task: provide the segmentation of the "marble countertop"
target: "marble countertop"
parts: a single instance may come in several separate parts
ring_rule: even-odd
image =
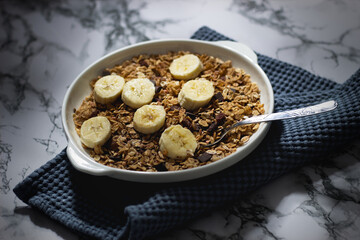
[[[66,147],[67,143],[62,127],[60,111],[64,94],[71,83],[84,68],[105,54],[124,46],[149,39],[172,38],[189,38],[196,30],[205,25],[217,31],[249,46],[257,52],[297,65],[313,73],[341,83],[351,76],[360,66],[360,2],[356,0],[254,0],[242,1],[181,0],[57,1],[35,1],[0,1],[0,8],[0,134],[0,239],[80,239],[74,233],[21,202],[12,191],[15,185]],[[319,164],[303,167],[271,182],[246,197],[230,205],[204,215],[178,228],[155,238],[157,239],[286,239],[290,240],[305,239],[359,239],[360,232],[360,140]]]

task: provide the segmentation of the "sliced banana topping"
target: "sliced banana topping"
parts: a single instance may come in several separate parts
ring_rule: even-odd
[[[160,105],[144,105],[136,110],[133,120],[133,125],[135,129],[136,130],[142,133],[147,134],[153,133],[157,131],[164,125],[166,113],[164,107]]]
[[[109,120],[105,117],[101,116],[96,116],[98,117],[93,117],[83,122],[83,123],[80,130],[80,134],[81,142],[86,146],[89,148],[93,148],[97,146],[101,146],[110,138],[111,134],[111,125]]]
[[[124,103],[129,106],[135,109],[139,108],[140,107],[151,102],[155,94],[155,87],[154,85],[149,79],[145,78],[137,78],[129,81],[125,83],[122,93],[121,98]]]
[[[175,79],[183,80],[187,80],[196,78],[200,73],[203,69],[203,65],[201,61],[196,55],[192,54],[188,54],[175,59],[174,59],[169,68],[170,72]]]
[[[172,159],[177,159],[181,160],[189,156],[193,155],[197,147],[196,139],[192,132],[188,129],[184,128],[180,125],[172,125],[165,130],[162,134],[159,141],[160,147],[160,151],[166,156]]]
[[[95,85],[94,86],[94,95],[96,102],[98,102],[102,104],[112,103],[113,102],[121,95],[125,82],[124,78],[118,75],[114,74],[110,75],[108,75],[103,77],[96,81]]]
[[[204,106],[209,103],[214,94],[214,88],[212,82],[209,81],[203,78],[199,78],[201,79],[191,80],[187,82],[183,85],[181,90],[178,95],[178,100],[181,106],[188,110],[194,110]]]

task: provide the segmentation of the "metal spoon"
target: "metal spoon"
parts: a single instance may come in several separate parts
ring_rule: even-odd
[[[219,143],[225,136],[228,132],[234,128],[242,125],[249,124],[279,120],[294,118],[312,115],[330,111],[336,108],[338,104],[335,100],[331,100],[326,102],[319,104],[306,107],[292,110],[275,113],[260,115],[248,118],[236,123],[228,128],[224,129],[224,132],[219,139],[214,142],[210,144],[205,145],[202,147],[207,147],[215,145]]]

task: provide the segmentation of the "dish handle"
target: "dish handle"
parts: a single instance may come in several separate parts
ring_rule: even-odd
[[[68,157],[70,161],[75,168],[76,169],[82,172],[88,173],[88,174],[101,176],[107,174],[108,170],[104,169],[102,165],[92,161],[91,162],[86,160],[87,156],[85,156],[82,152],[78,151],[74,145],[70,140],[68,144],[66,151]]]
[[[215,41],[217,42],[213,42],[222,46],[228,47],[246,56],[252,61],[257,64],[258,64],[258,59],[256,54],[251,48],[244,44],[239,42],[229,41]]]

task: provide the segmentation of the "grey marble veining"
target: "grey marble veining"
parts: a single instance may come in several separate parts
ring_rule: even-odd
[[[4,143],[1,140],[0,145],[0,154],[1,158],[0,167],[0,173],[1,181],[0,190],[2,194],[7,194],[10,190],[9,184],[9,180],[7,176],[6,172],[8,168],[8,164],[11,160],[11,158],[12,148],[10,144]],[[0,127],[3,128],[5,127]]]
[[[243,1],[237,0],[216,1],[206,0],[161,0],[147,1],[143,0],[95,1],[90,0],[68,1],[16,1],[0,1],[0,186],[0,239],[80,239],[74,233],[24,204],[11,192],[15,185],[66,147],[66,139],[62,129],[61,116],[62,101],[67,88],[79,73],[98,58],[121,47],[138,42],[161,38],[189,38],[194,31],[205,25],[248,45],[260,53],[283,60],[304,68],[311,72],[341,83],[351,76],[360,66],[360,3],[356,0],[306,0],[302,1],[256,0]],[[360,235],[360,144],[358,140],[335,156],[331,156],[318,163],[297,170],[271,182],[249,195],[230,205],[206,214],[174,230],[153,239],[327,239],[357,239]]]
[[[282,3],[278,1],[260,0],[252,0],[248,1],[234,0],[230,7],[231,11],[235,11],[257,24],[274,30],[283,36],[296,40],[294,43],[277,48],[276,53],[276,57],[280,58],[285,55],[292,54],[299,56],[310,54],[314,56],[311,61],[304,63],[302,58],[294,63],[310,70],[315,73],[319,74],[324,64],[337,68],[341,64],[348,63],[359,66],[360,62],[360,50],[358,46],[354,46],[354,43],[348,39],[359,37],[360,29],[360,23],[358,15],[358,5],[353,1],[312,1],[290,2]],[[347,16],[340,14],[340,17],[335,17],[340,10],[346,8]],[[341,77],[340,74],[335,77]],[[326,76],[335,79],[334,77]]]

